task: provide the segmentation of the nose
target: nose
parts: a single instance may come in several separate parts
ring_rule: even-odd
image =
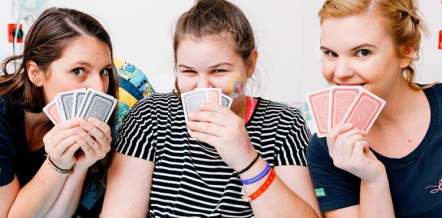
[[[198,79],[197,89],[198,88],[212,88],[212,86],[208,76],[206,75],[200,75]]]
[[[351,61],[349,59],[343,58],[342,57],[336,62],[336,66],[334,74],[335,77],[341,79],[349,78],[353,76],[355,72],[352,67],[351,65]]]
[[[89,75],[87,79],[88,80],[86,86],[88,87],[86,88],[91,88],[98,91],[105,93],[106,93],[107,89],[106,84],[103,80],[103,79],[100,74],[101,73],[94,73]]]

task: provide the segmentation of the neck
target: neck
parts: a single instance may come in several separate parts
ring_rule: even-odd
[[[25,125],[28,127],[33,127],[31,128],[40,127],[46,125],[51,122],[50,120],[44,112],[36,113],[29,112],[25,111],[24,114]]]
[[[383,97],[386,102],[386,104],[373,126],[374,127],[380,127],[386,124],[395,124],[400,123],[403,119],[405,117],[411,116],[417,112],[426,99],[424,95],[425,95],[422,90],[415,90],[410,87],[406,81],[393,86],[388,95]]]
[[[27,144],[30,151],[35,151],[39,149],[43,146],[44,146],[43,142],[43,138],[46,134],[53,126],[52,122],[49,119],[44,112],[37,113],[33,113],[25,111],[24,114],[25,129],[26,139]]]

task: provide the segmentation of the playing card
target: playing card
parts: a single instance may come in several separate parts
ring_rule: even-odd
[[[220,101],[221,105],[222,105],[228,108],[230,108],[233,101],[233,99],[226,95],[222,93],[221,94],[221,103]]]
[[[200,105],[208,102],[207,94],[204,90],[200,89],[201,90],[196,90],[184,93],[181,94],[182,101],[184,113],[186,122],[190,121],[189,120],[188,116],[191,112],[200,111],[199,106]]]
[[[87,90],[91,92],[91,93],[84,104],[85,105],[81,115],[80,116],[87,120],[90,118],[88,117],[93,117],[98,119],[106,123],[110,117],[114,109],[117,102],[117,100],[111,96],[101,92],[90,89]]]
[[[61,116],[61,120],[64,121],[71,119],[73,116],[72,112],[73,112],[74,91],[68,91],[66,92],[58,93],[56,97],[58,110]]]
[[[313,120],[317,128],[317,136],[320,137],[325,137],[328,132],[328,116],[329,108],[330,90],[328,89],[324,89],[326,90],[321,90],[313,93],[309,93],[306,95],[307,99],[307,104],[311,111]]]
[[[337,124],[341,123],[348,110],[355,100],[359,93],[361,88],[358,86],[331,86],[330,89],[329,111],[328,114],[328,132]]]
[[[45,113],[54,124],[55,125],[59,124],[61,122],[61,118],[56,104],[56,99],[55,99],[52,101],[43,108],[43,110]]]
[[[81,91],[79,91],[77,98],[79,98],[75,100],[76,104],[78,102],[80,102],[79,106],[76,105],[76,117],[81,117],[84,112],[85,109],[87,105],[86,104],[88,101],[92,93],[92,89],[87,89],[85,93],[84,93]]]
[[[222,90],[219,88],[197,88],[194,90],[205,90],[205,91],[207,94],[207,99],[209,103],[212,103],[221,104],[221,96]]]
[[[386,102],[382,99],[376,96],[365,89],[361,89],[360,93],[356,99],[343,119],[342,123],[353,124],[354,127],[358,128],[364,132],[367,133],[380,113],[384,106]]]
[[[72,115],[74,117],[79,117],[79,113],[78,112],[80,108],[80,107],[84,101],[83,102],[85,95],[86,97],[87,90],[83,88],[84,89],[78,89],[74,91],[74,96],[72,110],[73,108]]]

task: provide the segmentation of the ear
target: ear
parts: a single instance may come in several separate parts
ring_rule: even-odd
[[[45,75],[43,71],[41,71],[37,64],[33,61],[29,61],[26,66],[27,68],[28,76],[30,80],[34,85],[38,87],[42,87],[44,83],[45,77]]]
[[[402,57],[400,61],[400,68],[405,68],[410,65],[410,64],[413,59],[413,58],[415,51],[415,47],[411,46],[401,46],[400,51],[401,51],[401,55]]]
[[[258,52],[255,48],[252,52],[252,53],[249,58],[248,62],[248,66],[247,79],[252,77],[255,71],[256,64],[258,56]]]

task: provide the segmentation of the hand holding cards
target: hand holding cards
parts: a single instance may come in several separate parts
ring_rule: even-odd
[[[228,96],[222,93],[221,89],[217,88],[196,88],[198,89],[181,94],[182,103],[186,122],[190,121],[189,120],[188,115],[193,112],[200,111],[199,106],[204,103],[214,103],[222,105],[230,109],[233,99]]]
[[[56,125],[64,121],[77,117],[82,117],[86,120],[90,117],[96,118],[106,123],[110,117],[116,105],[117,101],[114,97],[92,89],[78,89],[76,90],[60,93],[55,97],[55,99],[45,106],[43,110],[54,124]]]
[[[385,101],[359,86],[333,86],[328,89],[322,90],[312,93],[307,94],[307,102],[313,115],[313,119],[318,131],[318,137],[324,137],[333,128],[340,123],[352,124],[357,128],[361,129],[363,132],[367,133],[385,105]]]

